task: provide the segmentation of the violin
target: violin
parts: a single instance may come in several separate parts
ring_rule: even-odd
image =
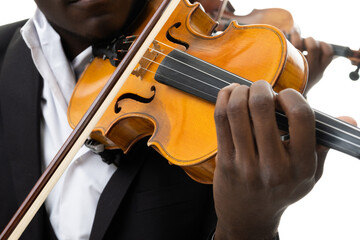
[[[237,23],[241,25],[260,24],[267,24],[272,25],[280,29],[288,38],[290,41],[290,33],[298,30],[295,26],[295,22],[290,12],[284,9],[280,8],[254,9],[251,13],[242,16],[235,14],[235,9],[231,3],[227,0],[207,1],[209,0],[197,0],[202,4],[204,8],[218,23],[217,31],[222,31],[227,28],[232,21],[237,21]],[[352,65],[356,66],[355,70],[349,74],[349,78],[354,81],[359,80],[360,56],[360,50],[353,50],[349,47],[332,44],[328,44],[332,47],[334,56],[344,57],[350,60]]]
[[[114,99],[92,132],[90,138],[104,145],[106,149],[120,148],[126,154],[134,143],[146,136],[151,136],[147,144],[154,148],[171,163],[182,167],[189,176],[200,183],[211,183],[215,166],[214,161],[217,150],[217,141],[213,116],[214,112],[214,104],[219,90],[233,82],[249,85],[254,81],[261,79],[268,81],[277,92],[289,86],[301,92],[305,91],[307,78],[307,64],[305,59],[286,39],[277,28],[267,25],[240,26],[235,23],[222,34],[215,36],[211,35],[217,24],[200,9],[198,4],[191,5],[186,1],[182,1],[172,18],[167,22],[163,31],[158,35]],[[110,63],[119,58],[113,55],[96,57],[79,80],[69,104],[68,119],[71,126],[75,127],[105,85],[115,69]],[[114,43],[119,49],[123,45],[128,45],[129,37]],[[200,15],[208,24],[197,22]],[[254,40],[255,36],[265,41]],[[104,49],[113,49],[116,47],[109,46]],[[263,71],[255,71],[260,67]]]
[[[217,150],[215,127],[213,117],[214,104],[219,90],[233,82],[248,85],[257,80],[262,79],[268,81],[276,92],[289,87],[301,92],[305,91],[308,72],[306,58],[293,47],[278,28],[268,25],[251,25],[241,26],[234,22],[222,33],[216,36],[211,35],[218,24],[205,14],[198,4],[191,5],[183,0],[165,25],[164,29],[160,32],[110,104],[110,106],[92,131],[90,138],[102,144],[108,149],[121,149],[126,154],[139,139],[150,136],[148,145],[154,148],[172,164],[180,166],[195,180],[202,183],[211,183],[215,166],[214,161]],[[68,108],[68,119],[71,126],[75,127],[114,72],[118,56],[103,51],[88,67],[76,86]],[[357,142],[357,137],[345,140],[347,134],[351,135],[358,130],[349,125],[344,126],[335,119],[330,118],[322,113],[315,111],[318,119],[318,141],[324,141],[324,145],[337,149],[353,156],[359,157],[360,149],[345,144],[346,141]],[[120,39],[105,48],[123,53],[134,37]],[[283,114],[279,112],[277,116],[282,129],[287,131],[287,124]],[[265,41],[254,41],[255,36]],[[349,131],[345,135],[336,131]],[[332,125],[331,130],[325,126]],[[263,71],[256,71],[259,67]]]
[[[75,128],[73,132],[50,164],[0,236],[0,239],[15,239],[19,237],[39,208],[78,150],[89,136],[109,149],[121,149],[126,153],[130,150],[132,145],[141,139],[149,136],[148,145],[156,150],[172,164],[178,165],[193,179],[202,183],[211,183],[215,167],[215,158],[217,151],[217,143],[213,116],[216,98],[220,89],[234,82],[249,86],[255,81],[262,79],[268,81],[276,92],[289,87],[302,92],[306,89],[308,69],[305,57],[290,44],[283,33],[278,28],[268,25],[240,26],[234,22],[221,34],[213,36],[217,23],[202,10],[199,4],[191,4],[186,0],[149,1],[141,14],[144,18],[130,37],[120,37],[110,45],[99,51],[101,55],[94,58],[78,81],[69,105],[68,114],[69,124]],[[317,142],[360,159],[360,129],[315,110]],[[280,130],[286,131],[288,127],[286,116],[280,111],[276,111],[276,116]]]

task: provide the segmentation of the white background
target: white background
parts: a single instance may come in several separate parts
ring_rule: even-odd
[[[281,239],[290,240],[337,240],[341,239],[351,240],[360,239],[360,162],[356,159],[334,151],[330,151],[327,160],[323,177],[309,195],[289,208],[284,215],[280,227],[280,233]],[[247,1],[233,0],[231,1],[240,16],[248,13],[254,8],[262,8],[279,7],[289,10],[292,14],[304,37],[312,36],[316,39],[335,44],[348,46],[355,50],[360,47],[359,18],[360,1],[356,0],[328,1],[305,0],[301,1],[281,0],[255,0]],[[348,74],[355,69],[346,58],[336,58],[328,67],[321,82],[313,88],[309,94],[308,99],[312,107],[334,116],[348,115],[354,117],[360,124],[360,113],[358,105],[360,101],[360,82],[353,82],[348,78]],[[34,2],[29,0],[13,0],[9,1],[1,0],[0,5],[0,25],[30,17],[33,13],[35,8]]]

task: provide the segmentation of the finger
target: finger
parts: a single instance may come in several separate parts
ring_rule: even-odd
[[[230,159],[233,152],[234,148],[231,136],[231,131],[228,119],[227,112],[227,107],[230,96],[232,91],[235,88],[236,84],[232,84],[220,90],[218,94],[216,103],[214,116],[217,136],[218,146],[218,154],[224,155],[224,159]]]
[[[237,158],[242,160],[240,164],[246,167],[249,165],[253,165],[252,161],[254,160],[255,152],[254,141],[252,131],[252,127],[248,107],[249,87],[242,85],[240,85],[233,89],[228,103],[227,112],[228,117],[235,148],[237,155],[241,155],[241,158]]]
[[[280,148],[281,144],[280,138],[275,116],[275,96],[273,91],[271,87],[267,82],[263,81],[257,81],[252,85],[250,89],[249,104],[250,112],[253,124],[255,139],[257,147],[258,152],[260,157],[260,161],[263,159],[271,160],[272,159],[276,160],[280,152]],[[271,161],[267,163],[272,164]]]
[[[339,118],[339,119],[348,123],[352,125],[357,126],[357,123],[355,119],[349,116],[341,116],[337,118]]]
[[[324,165],[325,160],[328,152],[329,150],[330,149],[326,147],[318,144],[316,148],[317,156],[317,166],[315,174],[315,181],[317,182],[321,177],[323,173]]]
[[[321,51],[321,57],[320,62],[322,69],[325,69],[331,62],[333,58],[334,54],[332,47],[328,44],[324,42],[320,41],[319,43]]]
[[[291,42],[294,46],[296,48],[300,51],[301,51],[301,52],[305,50],[304,47],[303,41],[299,33],[295,31],[290,34],[290,40]]]
[[[308,162],[305,160],[312,161],[315,156],[315,145],[316,141],[315,134],[315,122],[314,113],[301,94],[292,89],[287,89],[280,92],[277,97],[278,102],[281,107],[288,118],[289,132],[290,137],[289,144],[290,149],[291,153],[298,157],[293,160],[302,161],[304,162],[301,164],[309,164],[310,170],[317,162]]]
[[[314,38],[310,37],[307,37],[309,38],[304,39],[304,44],[306,48],[307,53],[306,57],[309,64],[309,66],[314,66],[314,64],[318,64],[319,59],[320,55],[320,49],[319,44]]]

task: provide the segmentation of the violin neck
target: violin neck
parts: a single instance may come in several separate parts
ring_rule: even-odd
[[[317,143],[322,145],[347,154],[354,157],[360,159],[360,131],[358,128],[343,121],[332,117],[328,115],[317,110],[313,109],[315,115],[316,131],[316,135]],[[288,122],[286,117],[284,113],[277,111],[276,116],[279,128],[281,130],[288,132]]]
[[[352,50],[348,47],[332,44],[330,44],[333,50],[334,55],[336,56],[340,56],[344,57],[349,58],[354,56],[354,51]]]
[[[160,82],[214,103],[216,102],[218,92],[224,87],[234,82],[244,85],[250,86],[252,82],[246,79],[187,54],[178,50],[174,50],[167,55],[156,72],[155,79]],[[350,155],[360,159],[360,129],[342,121],[320,112],[314,109],[316,124],[316,137],[318,143],[325,146]],[[288,120],[284,113],[277,111],[276,116],[278,124],[280,130],[288,131]],[[188,73],[186,74],[179,74],[181,73]],[[188,64],[183,64],[185,62]]]

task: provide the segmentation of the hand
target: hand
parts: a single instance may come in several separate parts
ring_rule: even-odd
[[[306,58],[308,62],[309,67],[309,71],[308,84],[304,95],[306,95],[311,88],[317,83],[319,82],[322,77],[325,70],[332,60],[333,58],[333,52],[332,47],[328,44],[324,42],[315,40],[314,38],[310,37],[303,39],[300,35],[298,31],[295,31],[290,34],[290,38],[291,42],[299,51],[304,52],[306,51]]]
[[[214,177],[214,195],[215,205],[218,221],[214,239],[262,239],[260,240],[271,239],[275,236],[282,214],[288,206],[305,196],[313,187],[321,174],[327,149],[320,148],[319,156],[316,151],[315,124],[313,111],[302,96],[297,92],[291,89],[283,90],[276,96],[268,83],[264,81],[257,81],[250,87],[234,84],[222,89],[219,93],[215,110],[215,118],[218,142],[218,152]],[[281,141],[274,114],[276,105],[280,106],[288,117],[290,139],[286,141]]]

